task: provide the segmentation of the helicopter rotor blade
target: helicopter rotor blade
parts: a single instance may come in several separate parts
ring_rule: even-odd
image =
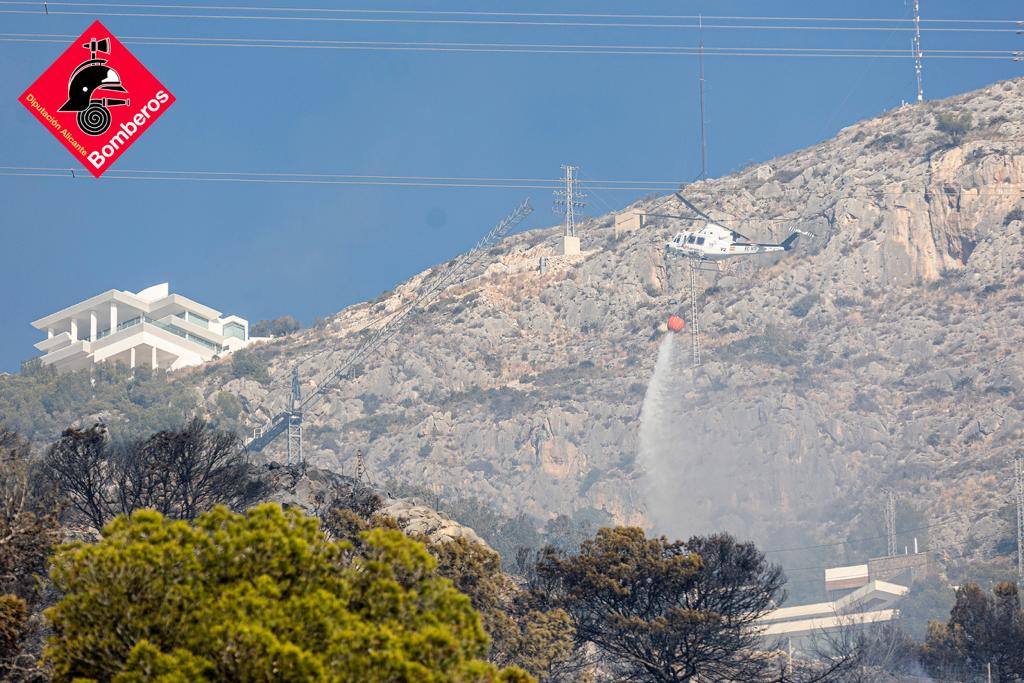
[[[674,194],[684,205],[706,221],[710,222],[714,222],[714,220],[682,195],[678,190]]]

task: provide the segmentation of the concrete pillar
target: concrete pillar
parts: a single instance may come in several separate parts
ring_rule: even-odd
[[[109,308],[110,320],[110,328],[112,334],[117,331],[118,320],[117,317],[117,307],[116,303],[111,303]]]
[[[70,337],[72,342],[77,341],[78,339],[78,327],[77,320],[72,318],[70,322]]]
[[[90,342],[95,342],[97,338],[97,315],[95,311],[90,311]]]
[[[157,349],[155,346],[151,348],[151,361],[150,363],[151,369],[158,369],[157,353]]]
[[[130,364],[129,362],[130,369],[134,369],[136,364],[136,348],[131,346],[130,351]]]

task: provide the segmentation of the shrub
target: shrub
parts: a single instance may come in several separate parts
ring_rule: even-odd
[[[1020,207],[1015,207],[1004,217],[1003,226],[1008,226],[1015,221],[1024,221],[1024,208]]]
[[[116,519],[104,529],[104,538],[96,545],[70,544],[55,556],[52,577],[64,598],[46,613],[55,629],[48,648],[55,681],[88,680],[243,681],[529,681],[519,669],[499,670],[483,661],[488,639],[468,599],[435,573],[436,562],[423,546],[395,530],[376,529],[361,533],[362,545],[357,553],[350,542],[327,540],[314,518],[267,503],[240,516],[220,507],[190,523],[171,521],[151,510]]]
[[[250,330],[250,336],[257,337],[278,337],[288,335],[301,329],[301,325],[292,315],[286,315],[270,320],[260,320],[253,324]]]
[[[958,143],[972,127],[972,116],[969,111],[958,115],[951,112],[940,112],[936,117],[936,125],[938,130],[947,134],[953,143]]]
[[[23,633],[28,619],[28,612],[26,602],[17,596],[8,594],[0,596],[0,656],[5,658],[17,652],[17,644]]]
[[[240,400],[232,393],[227,391],[221,391],[216,394],[214,400],[216,406],[225,417],[231,420],[237,419],[241,413],[242,407]]]
[[[251,379],[263,384],[267,384],[270,380],[267,363],[253,351],[244,349],[232,353],[232,373],[235,378],[242,378]]]
[[[58,374],[50,367],[36,368],[34,364],[21,374],[0,377],[0,423],[17,432],[34,444],[47,443],[57,436],[69,425],[102,414],[110,426],[142,435],[179,424],[193,414],[196,408],[196,394],[188,382],[179,381],[162,372],[150,373],[144,368],[137,368],[134,375],[121,364],[99,364],[81,371]]]
[[[813,306],[817,304],[820,298],[818,294],[810,293],[799,298],[789,307],[789,311],[795,316],[799,318],[805,317],[809,312]]]
[[[889,133],[880,136],[871,141],[867,146],[868,148],[879,149],[887,149],[891,148],[900,149],[908,148],[909,144],[905,136],[901,134],[896,134]]]

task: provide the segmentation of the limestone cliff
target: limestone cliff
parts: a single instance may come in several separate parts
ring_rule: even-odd
[[[639,413],[668,313],[688,313],[686,264],[666,259],[661,246],[683,224],[658,217],[641,229],[615,235],[612,216],[593,218],[580,230],[585,254],[569,259],[555,257],[556,228],[510,236],[492,251],[486,274],[453,288],[307,416],[305,447],[312,465],[350,472],[355,451],[362,448],[375,480],[397,479],[436,488],[441,496],[477,497],[508,513],[524,511],[541,518],[585,508],[605,510],[621,523],[657,524],[678,534],[724,527],[774,546],[783,537],[815,543],[863,533],[868,509],[877,507],[886,486],[929,522],[944,522],[930,533],[936,547],[973,538],[981,547],[999,533],[996,515],[1004,500],[1010,456],[1021,447],[1024,370],[1021,296],[1024,292],[1024,80],[1019,78],[951,99],[901,108],[842,130],[834,139],[733,175],[690,185],[686,194],[716,218],[758,240],[779,240],[795,227],[815,235],[787,254],[759,257],[701,276],[704,365],[688,369],[688,340],[679,339],[677,422],[681,427],[677,466],[646,474],[637,459]],[[367,322],[407,302],[426,273],[400,286],[380,301],[354,306],[332,317],[324,328],[302,332],[259,348],[271,364],[272,386],[234,379],[225,387],[241,396],[251,426],[285,408],[292,363],[320,351],[301,367],[305,390],[358,343]],[[647,213],[680,213],[672,197],[651,197],[629,208]],[[658,492],[675,506],[652,513],[648,501]],[[209,403],[222,387],[213,374],[202,387]],[[536,267],[541,255],[552,259],[545,274]],[[953,117],[971,115],[959,129]]]

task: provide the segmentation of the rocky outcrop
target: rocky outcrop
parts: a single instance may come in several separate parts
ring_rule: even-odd
[[[472,529],[452,520],[444,514],[424,505],[406,500],[394,500],[381,509],[379,513],[394,518],[398,525],[406,534],[416,537],[426,537],[431,543],[445,543],[460,538],[489,548],[488,544]]]
[[[416,500],[392,497],[386,490],[363,484],[351,477],[327,470],[311,467],[282,466],[270,462],[264,469],[268,492],[267,501],[277,503],[285,507],[295,507],[313,516],[323,515],[331,508],[337,505],[357,508],[367,515],[370,509],[376,508],[375,514],[391,517],[407,535],[426,538],[429,542],[445,542],[460,538],[486,547],[490,547],[474,530],[453,520],[446,515]],[[366,499],[376,495],[377,503],[369,506]]]

